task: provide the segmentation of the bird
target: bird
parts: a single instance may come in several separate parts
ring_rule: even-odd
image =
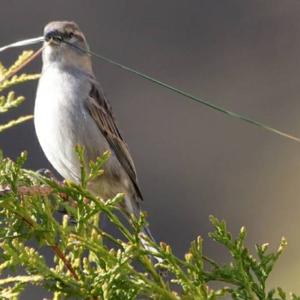
[[[139,186],[135,166],[127,145],[118,127],[111,107],[103,91],[94,74],[87,40],[77,24],[71,21],[52,21],[44,27],[44,46],[42,54],[42,70],[37,89],[34,110],[34,124],[38,140],[45,155],[53,167],[64,179],[79,183],[81,175],[81,166],[75,150],[76,145],[80,145],[84,148],[86,168],[90,167],[87,162],[94,160],[106,151],[110,151],[111,157],[104,166],[104,174],[88,184],[90,192],[104,199],[112,198],[118,193],[124,193],[125,197],[123,207],[127,216],[132,215],[139,217],[141,210],[142,193]],[[144,232],[150,239],[154,240],[149,228],[145,225]]]

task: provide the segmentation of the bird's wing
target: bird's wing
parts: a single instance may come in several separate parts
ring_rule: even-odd
[[[111,108],[103,93],[101,89],[99,90],[94,82],[92,82],[90,91],[89,96],[86,103],[89,113],[96,123],[101,132],[108,142],[112,150],[115,154],[119,161],[131,180],[136,191],[138,197],[142,200],[142,195],[137,182],[137,177],[135,168],[126,143],[122,137],[114,119]]]

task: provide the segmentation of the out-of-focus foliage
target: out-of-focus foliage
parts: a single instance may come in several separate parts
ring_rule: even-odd
[[[13,108],[18,107],[26,99],[22,96],[16,96],[14,91],[5,91],[16,85],[39,78],[39,74],[28,74],[14,75],[17,70],[33,55],[33,51],[24,51],[18,58],[14,64],[10,68],[5,68],[4,66],[0,61],[0,115],[8,111]],[[13,126],[24,122],[33,118],[30,114],[26,116],[22,116],[5,124],[0,124],[0,132],[1,132]]]

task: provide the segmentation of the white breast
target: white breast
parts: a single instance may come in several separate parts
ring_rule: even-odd
[[[66,179],[78,181],[80,177],[80,167],[77,156],[74,150],[76,145],[79,144],[89,149],[92,143],[92,149],[97,150],[98,155],[109,148],[107,143],[89,114],[84,108],[84,103],[89,95],[90,83],[81,76],[80,81],[76,73],[73,74],[55,67],[50,67],[43,73],[40,79],[37,92],[34,115],[34,121],[37,135],[41,146],[46,156],[55,169]]]

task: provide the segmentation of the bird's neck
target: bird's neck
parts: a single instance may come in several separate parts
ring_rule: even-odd
[[[93,74],[92,65],[90,56],[86,55],[81,55],[74,51],[67,51],[69,52],[61,51],[47,51],[48,49],[46,48],[43,53],[43,71],[47,70],[46,69],[54,67],[63,70],[77,70],[82,72],[86,74]]]

